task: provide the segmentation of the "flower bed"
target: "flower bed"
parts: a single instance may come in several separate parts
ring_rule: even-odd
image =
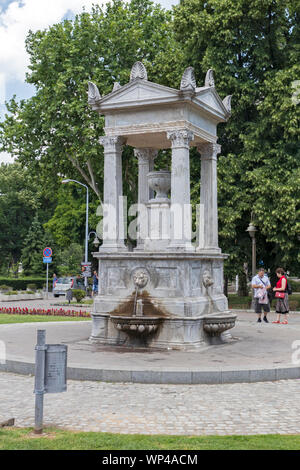
[[[80,311],[73,310],[55,309],[30,308],[24,307],[25,308],[15,307],[0,307],[0,313],[10,314],[27,315],[36,315],[55,316],[78,317],[90,317],[90,313],[85,311],[79,310]]]

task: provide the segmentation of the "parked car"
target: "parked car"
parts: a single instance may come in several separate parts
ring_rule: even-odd
[[[84,289],[84,284],[82,279],[74,277],[61,277],[63,278],[58,278],[56,282],[52,292],[53,292],[54,297],[58,297],[61,295],[66,295],[66,292],[70,289]]]

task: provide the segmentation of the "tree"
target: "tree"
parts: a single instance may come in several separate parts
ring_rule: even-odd
[[[36,214],[39,214],[40,219],[43,221],[48,217],[52,209],[52,201],[42,193],[43,189],[39,184],[37,178],[33,176],[31,172],[21,167],[20,163],[13,163],[11,164],[1,164],[0,169],[0,222],[1,226],[0,237],[0,262],[2,269],[16,264],[20,258],[23,245],[28,231]]]
[[[271,269],[279,261],[296,273],[299,269],[299,256],[297,261],[296,249],[299,244],[299,157],[299,107],[292,98],[292,84],[299,76],[299,11],[295,2],[279,0],[250,0],[212,0],[208,1],[182,0],[175,10],[174,25],[177,39],[180,43],[186,58],[186,64],[194,67],[198,83],[203,82],[206,71],[210,68],[214,70],[217,89],[222,97],[232,94],[232,116],[228,122],[219,126],[218,135],[222,150],[218,165],[219,234],[221,248],[231,256],[226,264],[226,273],[232,277],[250,257],[250,241],[246,229],[252,214],[259,231],[258,238],[259,255]],[[200,182],[193,187],[197,195]]]
[[[84,12],[76,17],[74,21],[68,20],[55,25],[44,31],[30,32],[27,38],[26,45],[30,58],[30,71],[27,75],[27,82],[36,86],[37,93],[33,97],[20,103],[14,98],[7,105],[7,110],[11,113],[1,125],[0,138],[2,149],[15,155],[20,162],[40,177],[41,181],[46,181],[56,190],[60,180],[58,174],[76,179],[80,178],[89,185],[100,200],[102,196],[103,178],[103,151],[98,139],[103,133],[104,120],[89,108],[87,101],[88,80],[95,82],[103,95],[111,92],[115,81],[124,84],[128,82],[132,65],[138,60],[143,60],[148,69],[149,79],[158,76],[163,81],[168,82],[177,76],[177,70],[172,58],[176,50],[176,44],[171,27],[171,14],[149,0],[132,0],[129,4],[121,0],[115,0],[103,9],[99,6],[94,6],[91,14]],[[124,157],[124,174],[129,198],[131,191],[136,192],[136,170],[137,166],[132,157],[132,150],[126,149]],[[178,58],[182,55],[178,49]]]
[[[71,243],[70,246],[65,249],[60,251],[58,257],[58,264],[57,268],[58,274],[62,276],[78,274],[80,272],[81,264],[83,260],[84,251],[82,245],[75,243]]]
[[[51,272],[57,270],[56,262],[57,252],[53,239],[50,233],[45,233],[42,225],[39,220],[37,214],[34,218],[30,228],[24,241],[24,246],[22,250],[21,258],[23,270],[25,275],[40,275],[44,273],[45,269],[45,265],[43,262],[43,252],[44,248],[51,247],[53,252],[52,258],[52,262],[50,266]]]

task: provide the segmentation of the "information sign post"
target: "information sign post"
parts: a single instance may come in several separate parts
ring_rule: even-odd
[[[45,330],[37,330],[37,344],[35,348],[36,352],[35,377],[35,387],[34,391],[36,399],[35,400],[35,425],[34,432],[38,434],[43,433],[43,402],[45,393],[59,393],[67,390],[67,382],[66,378],[67,366],[67,346],[62,344],[46,344],[46,334]]]
[[[49,263],[52,263],[52,250],[50,247],[46,247],[43,251],[43,263],[45,263],[47,264],[46,275],[46,299],[48,299],[48,271],[49,273],[48,267]]]

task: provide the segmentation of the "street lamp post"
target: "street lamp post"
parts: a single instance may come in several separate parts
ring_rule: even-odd
[[[256,274],[256,241],[255,234],[257,231],[256,227],[255,226],[252,222],[250,222],[248,227],[246,230],[249,234],[252,240],[252,279]],[[252,289],[252,309],[254,306],[254,289]]]
[[[99,244],[100,246],[100,241],[99,241],[97,233],[94,231],[90,231],[88,235],[88,242],[90,239],[90,235],[93,234],[95,235],[94,241],[93,242],[93,246],[94,244],[95,248],[98,248]]]
[[[86,217],[85,236],[85,263],[89,262],[88,261],[88,215],[89,197],[88,186],[76,180],[70,179],[66,179],[62,181],[63,184],[71,182],[74,182],[86,188]],[[84,280],[85,289],[87,289],[88,281],[87,277],[85,277]]]

